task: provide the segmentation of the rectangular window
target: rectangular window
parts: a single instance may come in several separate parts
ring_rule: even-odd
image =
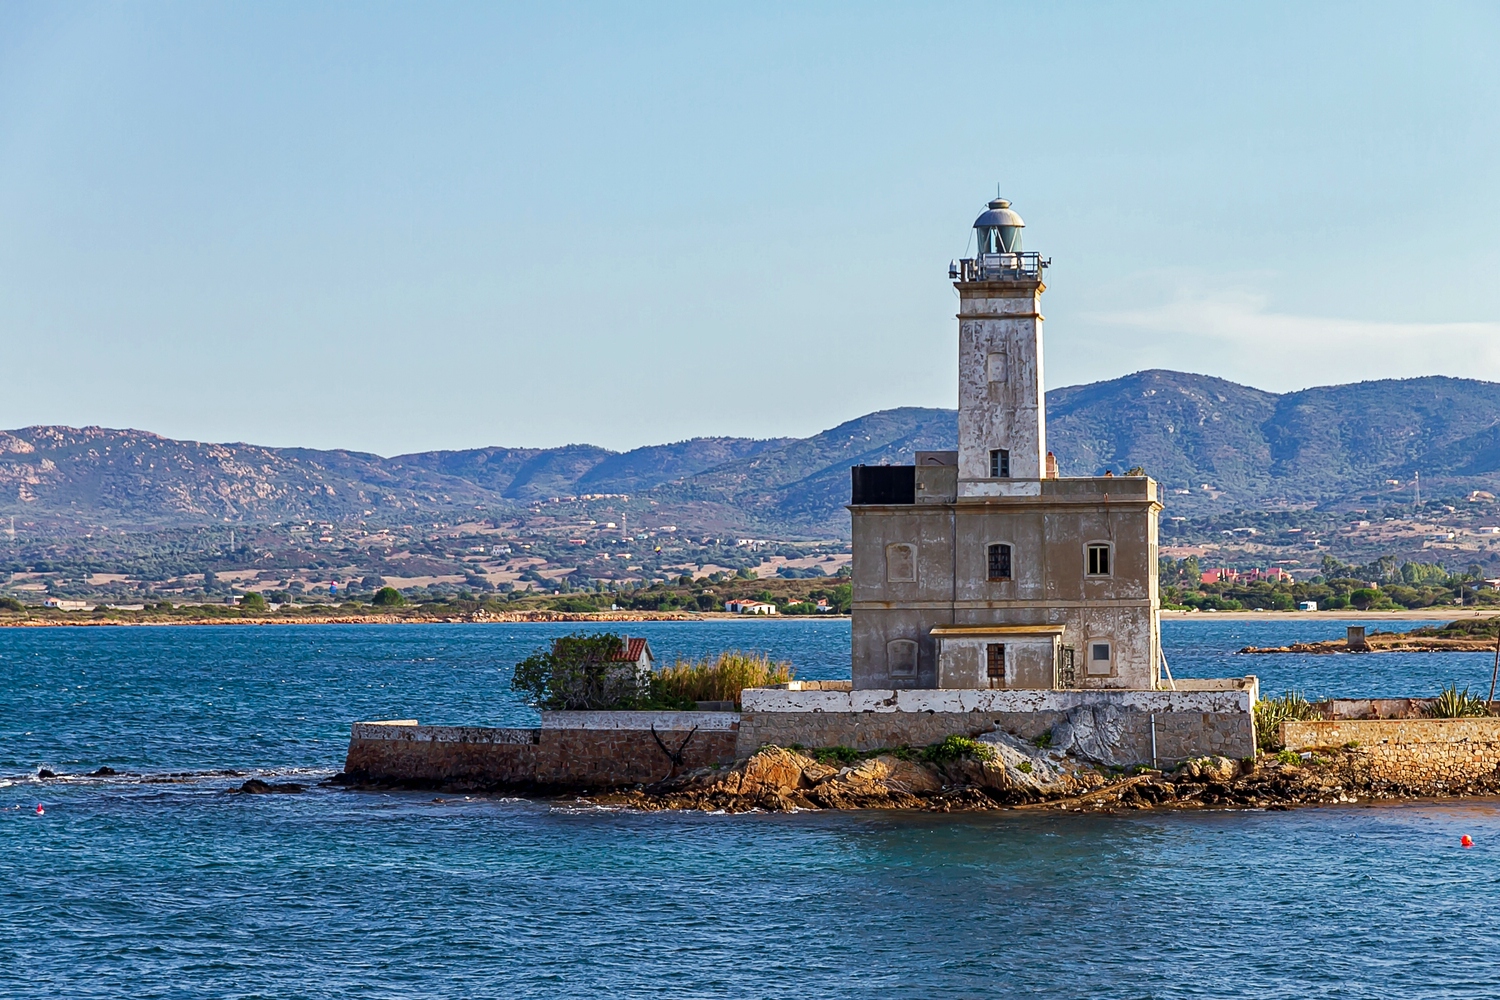
[[[993,580],[1010,580],[1012,575],[1011,548],[1010,544],[998,543],[988,546],[988,579]]]
[[[1087,671],[1090,675],[1106,675],[1112,673],[1112,646],[1110,642],[1090,642]]]
[[[916,578],[915,557],[915,546],[908,544],[891,544],[886,547],[887,571],[888,582],[914,582]]]
[[[891,675],[897,677],[916,677],[918,664],[918,645],[915,641],[906,639],[896,639],[887,643],[888,668]]]
[[[1106,576],[1111,575],[1110,546],[1106,544],[1087,545],[1087,576]]]
[[[1010,458],[1008,449],[995,449],[990,452],[990,478],[1010,478]]]
[[[1003,644],[990,643],[986,648],[986,670],[989,688],[1005,688],[1005,648]]]
[[[987,371],[988,381],[992,383],[1003,382],[1007,381],[1007,366],[1005,352],[990,352],[987,358]]]

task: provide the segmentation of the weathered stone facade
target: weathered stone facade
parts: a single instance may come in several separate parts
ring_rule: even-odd
[[[1157,580],[1158,497],[1156,483],[1144,475],[1061,478],[1046,449],[1041,300],[1045,262],[1019,250],[1021,219],[1001,198],[974,224],[982,245],[1014,247],[956,263],[951,272],[959,298],[958,451],[917,453],[913,467],[855,469],[851,514],[853,583],[851,672],[856,689],[1008,688],[1155,689],[1159,682],[1160,657]],[[1020,627],[1060,629],[1055,637],[1017,635]]]
[[[1473,786],[1488,788],[1500,774],[1500,718],[1342,720],[1291,722],[1282,723],[1282,740],[1289,751],[1341,750],[1340,759],[1352,784],[1362,787],[1418,795],[1446,795]]]
[[[1059,661],[1040,678],[1034,671],[1006,673],[1015,682],[996,686],[1149,689],[1158,685],[1159,643],[1157,575],[1157,520],[1160,509],[1154,481],[1144,477],[1043,479],[1035,496],[1003,496],[896,505],[851,505],[853,568],[851,669],[855,688],[935,688],[947,686],[940,672],[942,637],[932,630],[959,627],[1060,626]],[[1007,577],[991,580],[988,562],[990,545],[1009,546]],[[1089,574],[1089,546],[1101,546],[1109,553],[1109,573]],[[915,658],[906,658],[903,643],[914,643]],[[1094,645],[1105,646],[1105,656],[1093,659]],[[997,633],[990,641],[1002,645],[1008,640]]]
[[[724,713],[650,713],[658,724],[654,735],[649,727],[623,728],[619,725],[568,726],[567,713],[548,713],[559,727],[501,729],[473,727],[422,726],[414,724],[355,723],[343,772],[350,781],[403,786],[537,789],[597,789],[659,781],[681,771],[733,762],[737,738],[737,716],[727,721]],[[637,713],[576,713],[580,715],[632,715]],[[679,721],[665,716],[688,716]]]
[[[797,692],[768,689],[745,690],[736,755],[743,760],[764,745],[820,747],[846,746],[865,751],[903,746],[923,747],[954,735],[974,736],[999,731],[1033,741],[1049,734],[1053,746],[1102,763],[1119,765],[1148,764],[1153,760],[1152,737],[1155,729],[1155,759],[1163,765],[1212,754],[1236,759],[1254,756],[1256,749],[1252,707],[1257,691],[1253,677],[1237,687],[1213,690],[1110,692],[1018,690]]]

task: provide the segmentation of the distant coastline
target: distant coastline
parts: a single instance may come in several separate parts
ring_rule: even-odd
[[[724,612],[643,611],[579,612],[537,610],[502,613],[483,611],[453,614],[429,613],[414,609],[408,612],[392,611],[366,614],[336,611],[290,615],[274,614],[212,617],[125,611],[93,612],[56,612],[28,615],[0,615],[0,627],[92,627],[115,626],[254,625],[268,626],[348,624],[505,623],[594,623],[676,621],[769,621],[847,619],[848,615],[782,616],[741,615]]]
[[[302,608],[291,614],[275,613],[256,615],[186,615],[168,612],[116,610],[97,612],[33,609],[17,614],[0,613],[0,627],[76,627],[99,626],[391,624],[450,623],[593,623],[666,621],[805,620],[814,616],[761,616],[712,611],[660,611],[638,610],[575,612],[536,609],[511,612],[478,611],[463,613],[435,613],[416,608],[356,612],[334,609],[324,612]],[[1221,620],[1268,621],[1325,620],[1332,621],[1451,621],[1494,616],[1494,609],[1432,608],[1396,611],[1359,611],[1351,609],[1312,612],[1268,611],[1191,612],[1162,609],[1163,621],[1212,621]],[[816,620],[848,619],[848,615],[828,614],[816,616]]]

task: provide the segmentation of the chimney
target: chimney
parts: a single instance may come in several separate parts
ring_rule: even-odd
[[[1057,459],[1052,451],[1046,452],[1045,467],[1045,478],[1053,479],[1059,478]]]

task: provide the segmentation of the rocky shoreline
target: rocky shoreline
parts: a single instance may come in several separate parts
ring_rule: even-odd
[[[1241,654],[1303,653],[1310,654],[1355,654],[1389,652],[1493,652],[1496,648],[1496,640],[1492,638],[1450,638],[1415,636],[1404,633],[1373,633],[1365,637],[1365,648],[1351,647],[1346,639],[1294,643],[1275,647],[1246,647],[1239,650]]]
[[[1500,617],[1475,617],[1456,618],[1440,626],[1425,626],[1401,632],[1365,631],[1363,627],[1348,627],[1346,638],[1297,643],[1271,647],[1248,646],[1238,651],[1243,654],[1291,653],[1324,654],[1382,652],[1489,652],[1500,651]]]
[[[1253,808],[1276,810],[1306,805],[1325,805],[1401,799],[1479,796],[1500,794],[1500,773],[1479,781],[1450,785],[1435,781],[1405,785],[1371,779],[1366,758],[1357,747],[1312,754],[1262,754],[1253,760],[1233,761],[1220,757],[1191,760],[1170,771],[1139,769],[1134,773],[1112,771],[1026,745],[1012,737],[992,735],[993,755],[940,761],[917,759],[905,752],[877,754],[847,763],[820,761],[806,751],[770,746],[732,768],[696,770],[650,786],[585,797],[591,803],[646,811],[689,810],[720,812],[874,809],[892,809],[937,812],[1000,810],[1110,811],[1152,809]]]

